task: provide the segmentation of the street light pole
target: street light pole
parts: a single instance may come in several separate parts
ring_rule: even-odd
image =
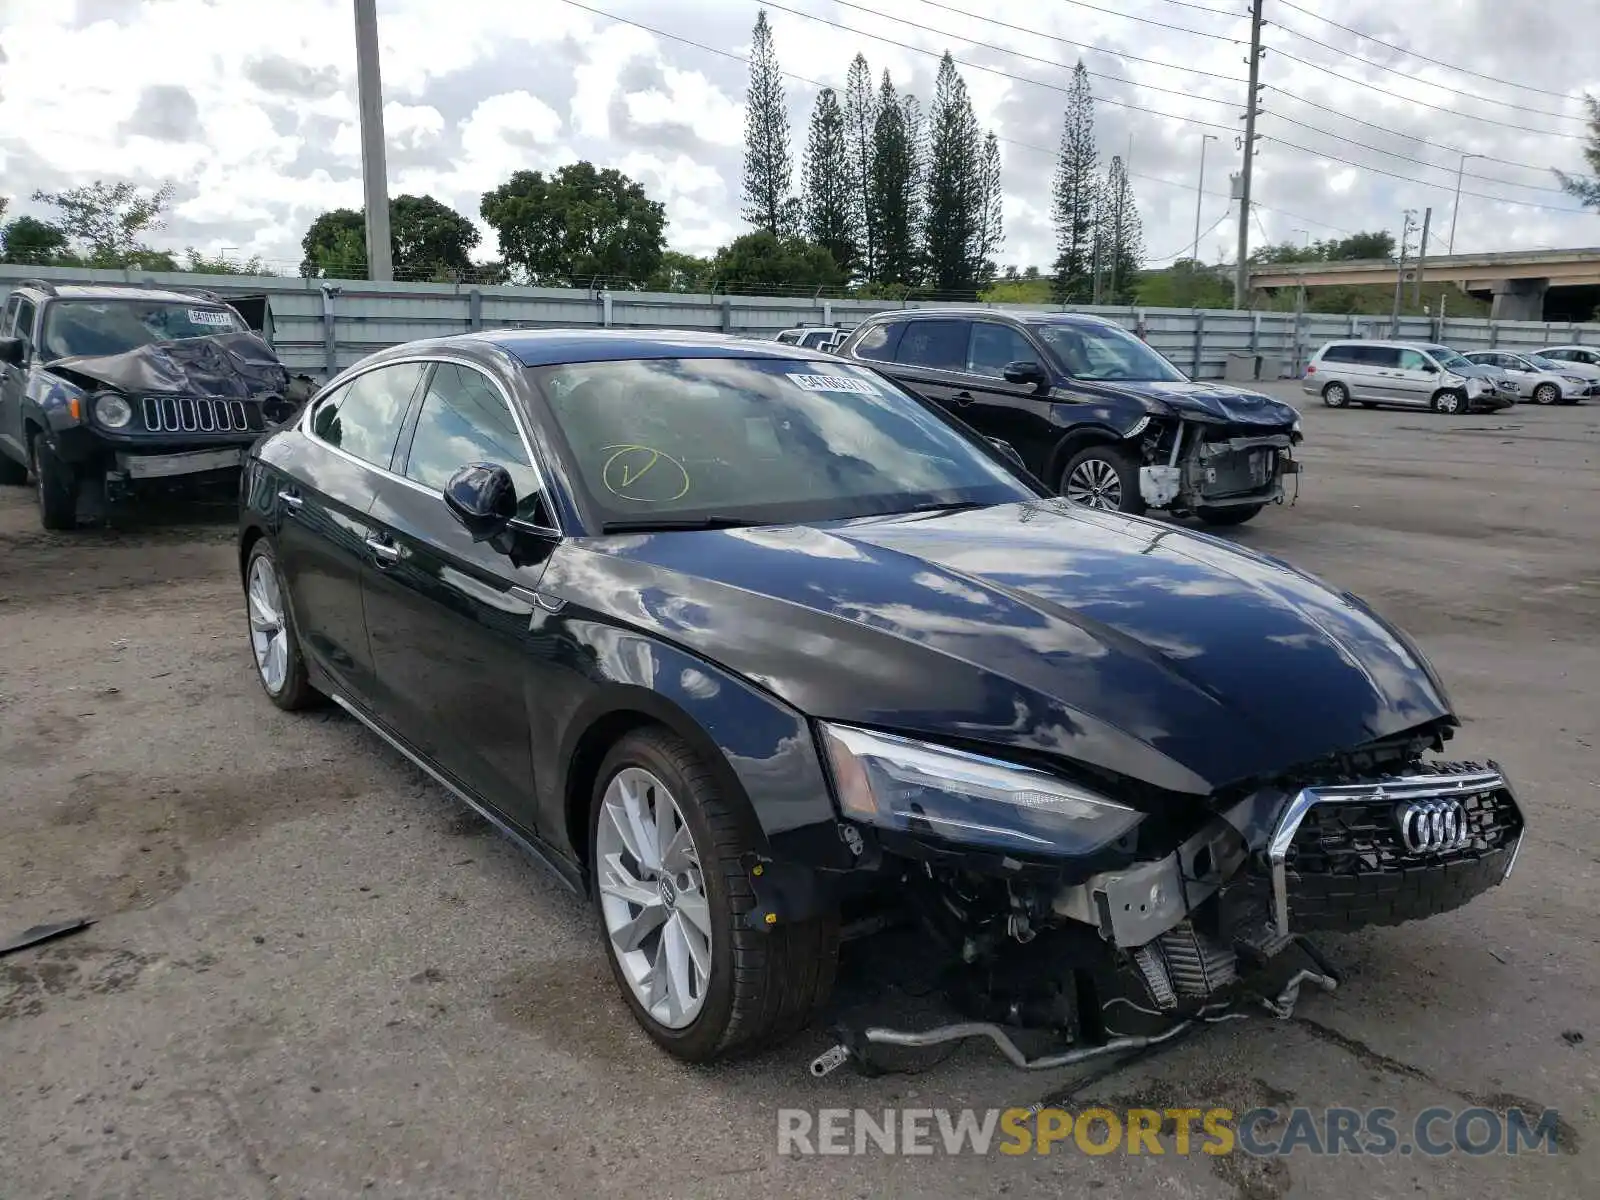
[[[356,35],[358,101],[363,171],[368,278],[376,282],[393,281],[389,205],[388,201],[377,22],[374,0],[354,0]]]
[[[1207,143],[1212,140],[1219,140],[1217,135],[1205,134],[1202,138],[1202,144],[1197,191],[1195,222],[1195,235],[1190,257],[1192,261],[1198,261],[1198,244],[1201,234],[1200,230],[1203,199],[1203,189]]]
[[[1447,254],[1453,254],[1453,246],[1465,163],[1470,159],[1487,157],[1479,154],[1463,154],[1458,167],[1458,173],[1452,210],[1452,218],[1447,247]]]

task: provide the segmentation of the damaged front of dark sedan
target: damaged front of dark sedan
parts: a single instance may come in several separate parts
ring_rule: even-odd
[[[1183,528],[1056,498],[983,437],[873,370],[803,349],[702,335],[513,330],[409,344],[377,354],[333,380],[298,420],[254,445],[245,464],[239,550],[252,649],[266,697],[285,710],[334,701],[588,896],[621,996],[648,1035],[676,1056],[698,1062],[757,1050],[795,1034],[827,1003],[842,937],[909,934],[967,1022],[942,1029],[857,1029],[813,1069],[870,1057],[875,1042],[915,1045],[982,1033],[1023,1066],[1053,1065],[1125,1045],[1130,1013],[1172,1033],[1296,951],[1311,958],[1269,1001],[1283,1011],[1303,979],[1332,980],[1304,934],[1424,918],[1461,906],[1508,876],[1523,836],[1523,812],[1498,766],[1438,758],[1459,722],[1435,672],[1412,642],[1360,602],[1283,562]],[[1044,1030],[1069,1048],[1027,1060],[1005,1029]]]

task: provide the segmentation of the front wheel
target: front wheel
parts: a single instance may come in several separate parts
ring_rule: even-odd
[[[1443,414],[1452,415],[1464,414],[1468,412],[1470,405],[1465,395],[1459,391],[1449,390],[1444,390],[1435,394],[1432,400],[1432,406],[1435,411]]]
[[[831,991],[837,959],[838,923],[835,913],[752,928],[745,919],[757,906],[743,859],[760,840],[752,814],[722,794],[710,769],[686,743],[665,729],[651,728],[628,733],[608,754],[599,773],[591,809],[590,834],[593,897],[610,965],[626,1003],[649,1036],[675,1057],[696,1063],[753,1052],[775,1045],[803,1028]]]
[[[1221,508],[1198,507],[1195,511],[1195,516],[1201,521],[1209,525],[1220,527],[1237,526],[1247,522],[1261,512],[1265,505],[1241,505]]]
[[[1544,383],[1535,388],[1532,397],[1536,404],[1543,406],[1555,405],[1561,398],[1560,391],[1556,384]]]
[[[1104,444],[1087,447],[1077,452],[1068,462],[1062,473],[1059,492],[1066,499],[1089,508],[1140,515],[1147,508],[1140,491],[1138,467],[1128,454],[1114,445]]]
[[[32,444],[33,469],[36,485],[36,494],[41,523],[46,530],[65,531],[75,529],[77,525],[77,477],[71,466],[59,458],[41,434],[34,437]]]

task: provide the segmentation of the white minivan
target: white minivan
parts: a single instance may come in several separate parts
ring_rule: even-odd
[[[1495,410],[1515,404],[1515,391],[1500,383],[1489,369],[1474,364],[1447,347],[1438,344],[1367,340],[1329,341],[1312,356],[1303,379],[1304,393],[1321,396],[1328,407],[1343,408],[1353,401],[1368,407],[1387,405],[1430,408],[1442,413],[1465,413],[1473,409]]]

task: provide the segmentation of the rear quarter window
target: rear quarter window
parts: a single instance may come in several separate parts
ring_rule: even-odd
[[[905,326],[905,322],[886,322],[868,328],[851,349],[851,354],[856,357],[876,361],[893,361],[898,343]]]
[[[1325,362],[1347,363],[1354,361],[1354,348],[1348,345],[1340,344],[1334,344],[1324,348],[1320,356],[1320,361]]]

